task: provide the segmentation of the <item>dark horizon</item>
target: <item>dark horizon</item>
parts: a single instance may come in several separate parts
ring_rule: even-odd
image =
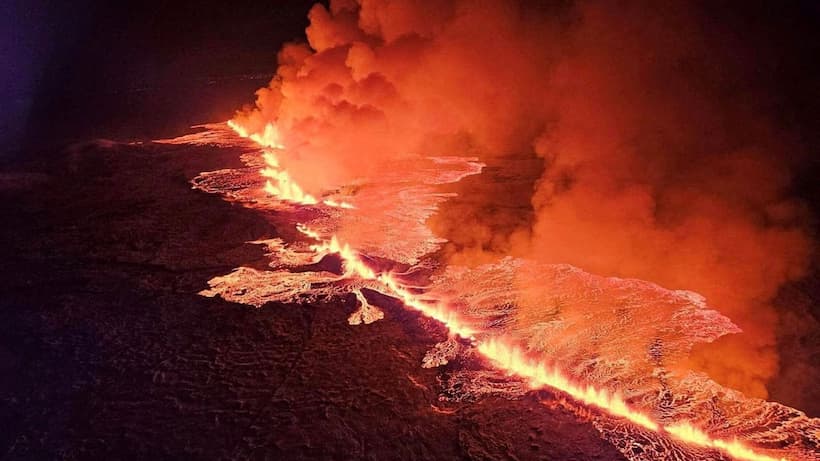
[[[275,71],[276,51],[287,41],[304,39],[308,10],[315,1],[291,0],[271,5],[264,2],[229,3],[219,2],[98,2],[87,0],[70,4],[45,0],[26,1],[12,0],[2,8],[9,10],[3,14],[1,61],[5,69],[2,98],[7,102],[0,120],[0,138],[5,141],[2,156],[25,147],[57,146],[90,138],[147,139],[179,134],[192,124],[228,119],[241,105],[253,102],[253,92],[268,81]]]

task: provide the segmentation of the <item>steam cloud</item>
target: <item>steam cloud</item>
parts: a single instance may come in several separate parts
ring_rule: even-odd
[[[499,161],[520,155],[542,158],[534,189],[522,199],[527,219],[476,205],[454,225],[439,215],[436,225],[459,245],[448,248],[451,260],[470,265],[505,253],[549,262],[570,263],[597,274],[642,278],[669,288],[696,290],[745,331],[694,351],[692,364],[722,383],[755,396],[766,397],[766,383],[778,370],[776,333],[778,314],[770,305],[780,286],[805,274],[812,246],[804,206],[789,195],[792,172],[801,158],[799,144],[766,115],[774,102],[758,60],[752,61],[742,38],[721,30],[691,6],[653,2],[558,3],[552,7],[532,6],[525,2],[483,1],[344,0],[311,9],[307,44],[289,44],[279,52],[279,71],[269,87],[259,91],[256,105],[236,117],[252,130],[261,131],[266,122],[276,122],[289,153],[282,165],[311,193],[342,185],[378,171],[386,160],[419,155],[474,155]]]

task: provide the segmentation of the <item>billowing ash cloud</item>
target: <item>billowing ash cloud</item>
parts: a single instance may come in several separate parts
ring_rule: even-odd
[[[344,0],[311,9],[307,44],[289,44],[279,52],[279,70],[270,87],[259,91],[256,106],[237,116],[248,128],[259,130],[268,122],[276,122],[289,153],[282,162],[296,180],[312,193],[379,172],[387,160],[423,155],[475,155],[498,161],[519,156],[541,157],[534,188],[516,204],[531,214],[525,219],[481,206],[482,197],[471,197],[472,208],[459,215],[458,225],[448,225],[440,215],[436,225],[462,244],[450,248],[449,257],[455,262],[470,264],[503,254],[523,255],[546,262],[569,263],[599,274],[642,278],[670,288],[698,291],[745,331],[694,351],[693,364],[724,384],[757,396],[766,396],[765,382],[778,370],[775,329],[779,318],[770,303],[781,285],[804,274],[812,244],[805,229],[806,211],[800,202],[789,197],[790,177],[800,158],[799,146],[767,116],[773,101],[761,77],[766,72],[742,38],[726,32],[691,7],[653,2],[558,3],[555,7],[532,6],[525,2],[483,1]]]

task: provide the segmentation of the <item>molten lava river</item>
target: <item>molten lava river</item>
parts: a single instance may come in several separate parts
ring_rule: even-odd
[[[450,338],[429,350],[419,367],[448,367],[447,378],[442,381],[440,400],[469,401],[490,394],[512,399],[545,388],[544,405],[562,405],[594,424],[601,436],[631,460],[701,459],[778,460],[820,459],[820,420],[778,403],[749,398],[682,366],[693,345],[739,331],[730,319],[709,308],[697,293],[669,290],[645,281],[597,276],[568,265],[547,265],[509,257],[478,267],[444,267],[435,256],[442,241],[424,224],[441,203],[454,195],[442,192],[442,186],[482,172],[484,165],[474,158],[448,157],[395,165],[377,178],[362,178],[355,184],[316,196],[306,193],[278,163],[289,152],[277,142],[276,129],[270,125],[261,133],[250,133],[233,122],[203,126],[199,133],[161,142],[229,146],[242,149],[245,168],[204,172],[193,180],[193,187],[260,211],[279,230],[279,238],[252,242],[265,247],[270,262],[268,269],[241,267],[209,281],[210,288],[200,293],[259,308],[268,302],[299,303],[330,297],[356,296],[358,307],[347,319],[352,326],[387,320],[384,308],[389,302],[416,311],[449,330]]]

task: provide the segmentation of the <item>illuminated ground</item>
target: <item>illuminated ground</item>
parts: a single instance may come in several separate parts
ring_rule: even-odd
[[[2,177],[2,258],[7,269],[0,284],[0,429],[0,451],[6,459],[59,458],[194,458],[329,459],[623,459],[613,446],[602,440],[594,428],[559,405],[553,409],[540,403],[537,393],[516,401],[490,397],[471,403],[439,403],[440,379],[446,379],[447,369],[423,369],[419,365],[424,354],[445,334],[433,338],[414,314],[388,304],[388,315],[401,321],[379,322],[362,329],[349,326],[346,319],[356,304],[352,296],[343,303],[303,306],[270,305],[258,310],[196,295],[210,278],[241,265],[265,264],[260,248],[243,242],[275,235],[275,230],[257,214],[190,188],[188,180],[199,172],[239,165],[235,152],[223,149],[92,144],[56,154],[52,158],[7,170]]]

